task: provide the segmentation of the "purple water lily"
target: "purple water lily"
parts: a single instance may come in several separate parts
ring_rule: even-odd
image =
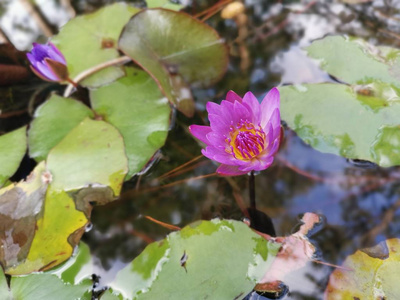
[[[265,97],[261,104],[251,92],[246,93],[243,99],[231,90],[227,93],[226,100],[221,101],[221,105],[211,102],[207,102],[207,109],[210,122],[210,126],[191,125],[189,129],[192,134],[207,145],[206,149],[202,150],[203,155],[222,164],[217,168],[217,173],[228,176],[241,175],[253,171],[260,171],[266,169],[272,164],[275,154],[279,148],[281,136],[280,115],[280,96],[277,88],[273,88]]]
[[[31,68],[34,73],[38,76],[44,80],[51,81],[61,82],[69,80],[67,67],[66,66],[66,61],[62,53],[51,43],[45,45],[33,43],[33,47],[30,53],[27,53],[27,57],[31,64]]]

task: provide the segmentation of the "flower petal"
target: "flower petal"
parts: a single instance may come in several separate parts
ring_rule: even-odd
[[[248,120],[250,121],[257,125],[260,123],[260,104],[255,96],[251,92],[247,92],[243,98],[243,102],[242,103],[248,108],[251,113],[253,117],[252,120]]]
[[[247,173],[248,172],[240,171],[238,167],[239,166],[233,166],[222,164],[218,167],[218,168],[216,172],[220,175],[225,176],[234,176],[243,175]]]
[[[281,131],[280,126],[281,128],[280,119],[280,114],[279,109],[275,109],[271,116],[271,117],[268,123],[266,124],[271,124],[273,129],[273,138],[274,140],[280,136]]]
[[[49,56],[50,58],[55,60],[66,65],[67,64],[64,56],[60,51],[53,43],[49,42]]]
[[[234,103],[235,101],[242,102],[242,98],[233,91],[231,90],[227,92],[226,98],[225,100],[229,102]]]
[[[210,126],[212,130],[218,132],[222,134],[226,134],[229,132],[230,124],[228,123],[218,115],[214,114],[209,114],[208,117],[210,122]]]
[[[38,62],[35,67],[35,68],[39,73],[44,74],[42,75],[50,80],[55,81],[59,81],[59,78],[54,74],[51,71],[48,67],[48,66],[41,62]]]
[[[193,136],[200,140],[201,141],[206,144],[209,144],[209,142],[206,136],[208,133],[212,132],[211,128],[210,126],[192,125],[190,127],[189,125],[189,130]]]
[[[270,119],[275,109],[278,109],[279,112],[280,104],[280,97],[279,90],[276,88],[272,88],[264,98],[261,104],[261,127],[264,128]]]
[[[241,103],[239,102],[235,102],[233,106],[234,107],[233,114],[233,124],[237,124],[243,120],[246,121],[251,121],[252,119],[252,115],[248,108]]]

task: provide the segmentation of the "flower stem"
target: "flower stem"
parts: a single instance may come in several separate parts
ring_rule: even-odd
[[[255,178],[254,171],[251,171],[249,177],[249,194],[250,204],[250,208],[255,209],[256,209],[255,190]]]
[[[105,68],[112,66],[121,64],[125,64],[131,61],[131,58],[127,56],[121,56],[121,57],[111,60],[95,66],[82,72],[76,76],[73,80],[68,80],[69,84],[70,83],[67,87],[64,92],[64,97],[69,97],[72,92],[73,88],[77,86],[73,85],[76,84],[76,85],[81,81],[91,75]]]
[[[77,88],[78,86],[78,84],[70,78],[68,78],[67,81],[68,82],[74,87]]]

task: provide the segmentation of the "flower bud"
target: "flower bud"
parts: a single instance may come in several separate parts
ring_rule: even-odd
[[[66,61],[62,53],[51,43],[44,45],[33,43],[33,47],[30,53],[27,53],[27,57],[31,64],[31,68],[34,73],[39,77],[46,81],[63,82],[67,81],[69,79],[68,74],[68,70],[66,65]]]

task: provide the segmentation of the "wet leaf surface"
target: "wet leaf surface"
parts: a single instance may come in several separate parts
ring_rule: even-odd
[[[188,116],[192,116],[194,112],[194,104],[188,84],[199,86],[207,86],[218,80],[225,72],[228,62],[227,49],[219,35],[210,27],[186,14],[160,9],[149,9],[136,14],[129,22],[122,33],[119,43],[119,48],[152,75],[169,100],[182,112]]]
[[[32,173],[26,180],[15,184],[11,184],[0,190],[0,222],[1,226],[0,237],[0,260],[3,267],[6,271],[15,266],[27,257],[34,237],[36,222],[40,217],[48,184],[48,182],[42,180],[45,173],[45,165],[43,161],[35,169]]]
[[[94,115],[90,109],[79,101],[68,98],[64,98],[56,95],[53,95],[35,111],[34,119],[31,124],[28,133],[29,153],[31,157],[38,161],[45,160],[50,150],[55,146],[76,126],[87,117],[93,117]]]
[[[9,186],[1,190],[1,198],[2,223],[5,228],[4,233],[1,239],[3,243],[1,261],[7,273],[12,275],[23,274],[49,269],[65,261],[72,255],[73,249],[78,243],[84,231],[92,208],[91,203],[95,202],[103,204],[113,200],[119,194],[125,176],[127,172],[127,164],[122,137],[114,127],[102,121],[94,121],[87,118],[77,126],[55,147],[51,150],[47,160],[47,165],[43,162],[38,165],[32,175],[24,182]]]
[[[360,93],[359,89],[345,85],[329,83],[325,84],[309,84],[297,86],[287,86],[279,88],[281,93],[282,119],[308,144],[320,151],[343,156],[347,158],[372,161],[384,167],[399,165],[400,161],[398,146],[399,137],[396,130],[400,124],[399,116],[400,112],[399,94],[393,89],[386,85],[377,83],[369,85],[365,88],[372,93],[366,94]],[[391,99],[381,96],[386,92],[396,96]]]
[[[86,245],[81,243],[78,250],[78,253],[60,268],[44,273],[33,274],[21,277],[15,276],[11,277],[9,289],[3,271],[0,269],[0,298],[3,300],[23,299],[30,300],[35,300],[39,299],[48,300],[54,299],[56,294],[57,299],[74,300],[90,300],[92,284],[91,275],[88,268],[90,260],[90,256],[89,249]]]
[[[127,172],[127,159],[125,153],[123,139],[119,132],[111,125],[103,121],[95,121],[87,118],[76,127],[55,147],[50,151],[47,161],[47,166],[53,176],[53,180],[51,186],[54,191],[66,191],[75,190],[91,186],[96,187],[110,187],[116,196],[118,196],[124,179]]]
[[[133,15],[140,10],[124,3],[117,3],[112,5],[104,7],[93,13],[77,17],[69,22],[61,29],[60,33],[52,38],[52,42],[57,46],[64,55],[67,61],[70,77],[73,78],[81,72],[97,65],[118,57],[119,55],[117,48],[118,39],[123,27]],[[124,75],[123,70],[119,67],[112,66],[100,71],[81,82],[82,86],[97,87],[111,82]]]
[[[119,291],[127,299],[153,299],[170,295],[178,295],[183,299],[239,299],[248,294],[269,267],[280,245],[276,243],[268,242],[251,230],[248,226],[241,222],[217,219],[210,221],[200,221],[187,226],[181,230],[170,234],[164,240],[150,244],[132,263],[118,273],[116,279],[111,285],[114,291]]]
[[[155,81],[145,72],[138,69],[130,68],[126,68],[127,76],[107,86],[91,91],[91,101],[93,109],[108,122],[117,128],[124,138],[126,153],[129,163],[129,171],[126,179],[130,178],[141,170],[151,158],[158,149],[164,145],[170,124],[170,117],[171,111],[170,106],[167,100],[160,91]]]
[[[347,258],[342,265],[343,269],[337,269],[331,274],[328,285],[325,292],[325,299],[329,300],[334,299],[400,299],[400,291],[398,281],[400,274],[400,239],[390,239],[383,242],[389,250],[389,256],[385,259],[371,256],[360,250]]]
[[[26,126],[0,136],[0,187],[2,187],[5,183],[17,170],[26,152],[27,144],[26,130]]]
[[[361,39],[355,38],[349,38],[342,36],[329,36],[325,38],[314,42],[307,49],[308,55],[320,61],[320,67],[335,77],[347,83],[354,84],[364,84],[379,81],[391,84],[400,89],[400,50],[395,48],[387,47],[376,47]]]

